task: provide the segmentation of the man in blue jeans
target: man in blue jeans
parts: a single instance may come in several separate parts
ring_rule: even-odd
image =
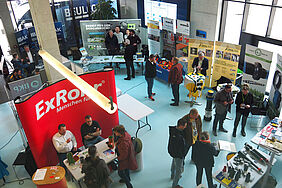
[[[183,131],[186,127],[187,126],[187,122],[183,119],[179,119],[177,123],[177,126],[170,126],[169,129],[169,138],[168,151],[172,158],[173,158],[171,168],[171,179],[173,180],[172,187],[173,188],[182,188],[182,186],[178,185],[178,183],[181,177],[181,175],[184,170],[184,159],[188,151],[188,149],[184,136],[184,131]]]
[[[81,134],[83,142],[86,148],[87,148],[90,146],[94,145],[99,142],[105,139],[100,136],[102,132],[100,127],[97,121],[93,121],[91,116],[89,115],[88,114],[85,118],[85,122],[81,127]]]
[[[153,83],[154,83],[154,79],[156,76],[156,62],[155,57],[152,53],[149,57],[150,58],[146,61],[145,70],[145,78],[147,82],[148,86],[148,90],[147,88],[148,94],[148,98],[153,101],[156,100],[152,97],[156,94],[154,93],[152,93]]]

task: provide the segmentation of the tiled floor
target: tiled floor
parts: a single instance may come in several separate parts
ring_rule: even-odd
[[[189,112],[191,106],[183,102],[187,99],[187,91],[182,84],[180,88],[181,98],[181,102],[179,107],[171,107],[169,104],[172,97],[171,90],[165,82],[155,80],[154,90],[157,94],[154,102],[150,101],[146,98],[146,84],[143,76],[138,75],[135,79],[128,81],[123,80],[124,76],[124,65],[122,65],[123,70],[118,71],[116,77],[116,83],[123,93],[127,93],[156,111],[149,117],[149,121],[152,126],[152,130],[150,132],[147,127],[141,130],[138,136],[143,140],[143,161],[144,167],[142,171],[131,174],[132,182],[135,188],[171,188],[170,171],[171,158],[167,152],[168,136],[168,126],[175,125],[177,120]],[[0,148],[14,135],[17,130],[17,125],[14,117],[7,103],[0,105]],[[215,141],[219,139],[235,142],[237,149],[241,149],[246,141],[250,144],[250,140],[260,128],[250,128],[251,119],[249,118],[247,124],[247,136],[243,137],[239,135],[235,138],[232,137],[231,132],[233,125],[233,120],[226,120],[224,126],[230,131],[227,133],[219,133],[217,137],[211,136],[211,140]],[[20,135],[18,132],[13,140],[9,144],[9,145],[0,151],[1,158],[9,165],[10,176],[6,177],[7,181],[12,181],[16,178],[11,166],[18,152],[23,149]],[[196,174],[196,169],[194,165],[190,163],[190,159],[191,151],[190,151],[186,160],[185,169],[179,184],[186,188],[195,188],[196,184],[195,180]],[[134,135],[136,128],[136,123],[122,113],[119,113],[120,119],[120,124],[123,124],[131,135]],[[276,157],[277,161],[272,170],[272,174],[276,177],[278,183],[277,187],[282,187],[282,172],[280,168],[282,164],[282,157]],[[219,170],[226,162],[226,155],[229,153],[223,150],[215,160],[215,166],[213,171]],[[7,184],[3,188],[10,188],[25,187],[30,188],[35,187],[30,180],[25,180],[23,185],[19,185],[18,182]],[[125,187],[125,185],[118,183],[119,179],[116,172],[112,174],[114,182],[111,186],[112,188]],[[200,114],[203,118],[205,110],[205,95],[198,101],[204,104],[201,106],[195,106],[199,111]],[[23,167],[16,167],[17,174],[21,178],[28,176]],[[203,130],[211,131],[212,122],[207,122],[203,121]],[[69,182],[69,187],[76,187],[77,183]],[[235,118],[234,110],[235,110],[234,104],[232,109],[233,113],[228,116]],[[207,184],[205,176],[203,174],[203,184]],[[258,123],[257,119],[252,121],[253,126]],[[263,120],[261,124],[265,125],[268,120]]]

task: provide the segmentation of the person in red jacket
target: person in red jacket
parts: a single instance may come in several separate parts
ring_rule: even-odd
[[[179,106],[179,85],[183,82],[183,78],[182,73],[183,67],[179,62],[178,64],[178,59],[175,57],[173,57],[172,60],[173,65],[170,70],[168,78],[168,83],[171,84],[173,96],[174,96],[174,99],[171,100],[175,102],[170,104],[172,106]]]
[[[120,125],[117,125],[113,130],[114,133],[117,138],[118,136],[118,140],[116,143],[116,150],[118,161],[118,173],[121,178],[120,183],[125,183],[127,187],[128,188],[133,188],[133,185],[129,182],[131,181],[130,177],[129,170],[136,170],[138,167],[135,154],[134,148],[131,140],[131,136],[126,132],[124,126]]]

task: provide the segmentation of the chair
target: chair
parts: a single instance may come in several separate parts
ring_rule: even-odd
[[[266,98],[262,101],[255,101],[253,106],[251,108],[251,117],[250,117],[252,121],[255,117],[253,116],[258,116],[260,122],[262,117],[267,115],[267,111],[269,106],[269,102],[268,98]],[[250,126],[253,128],[258,128],[262,126]],[[261,124],[261,123],[262,122],[258,123]],[[250,124],[252,125],[252,123]]]

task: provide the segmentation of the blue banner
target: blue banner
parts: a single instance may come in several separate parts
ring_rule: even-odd
[[[20,53],[21,52],[25,51],[24,50],[24,46],[26,45],[29,45],[29,43],[28,30],[26,29],[24,29],[15,33],[16,38]]]

